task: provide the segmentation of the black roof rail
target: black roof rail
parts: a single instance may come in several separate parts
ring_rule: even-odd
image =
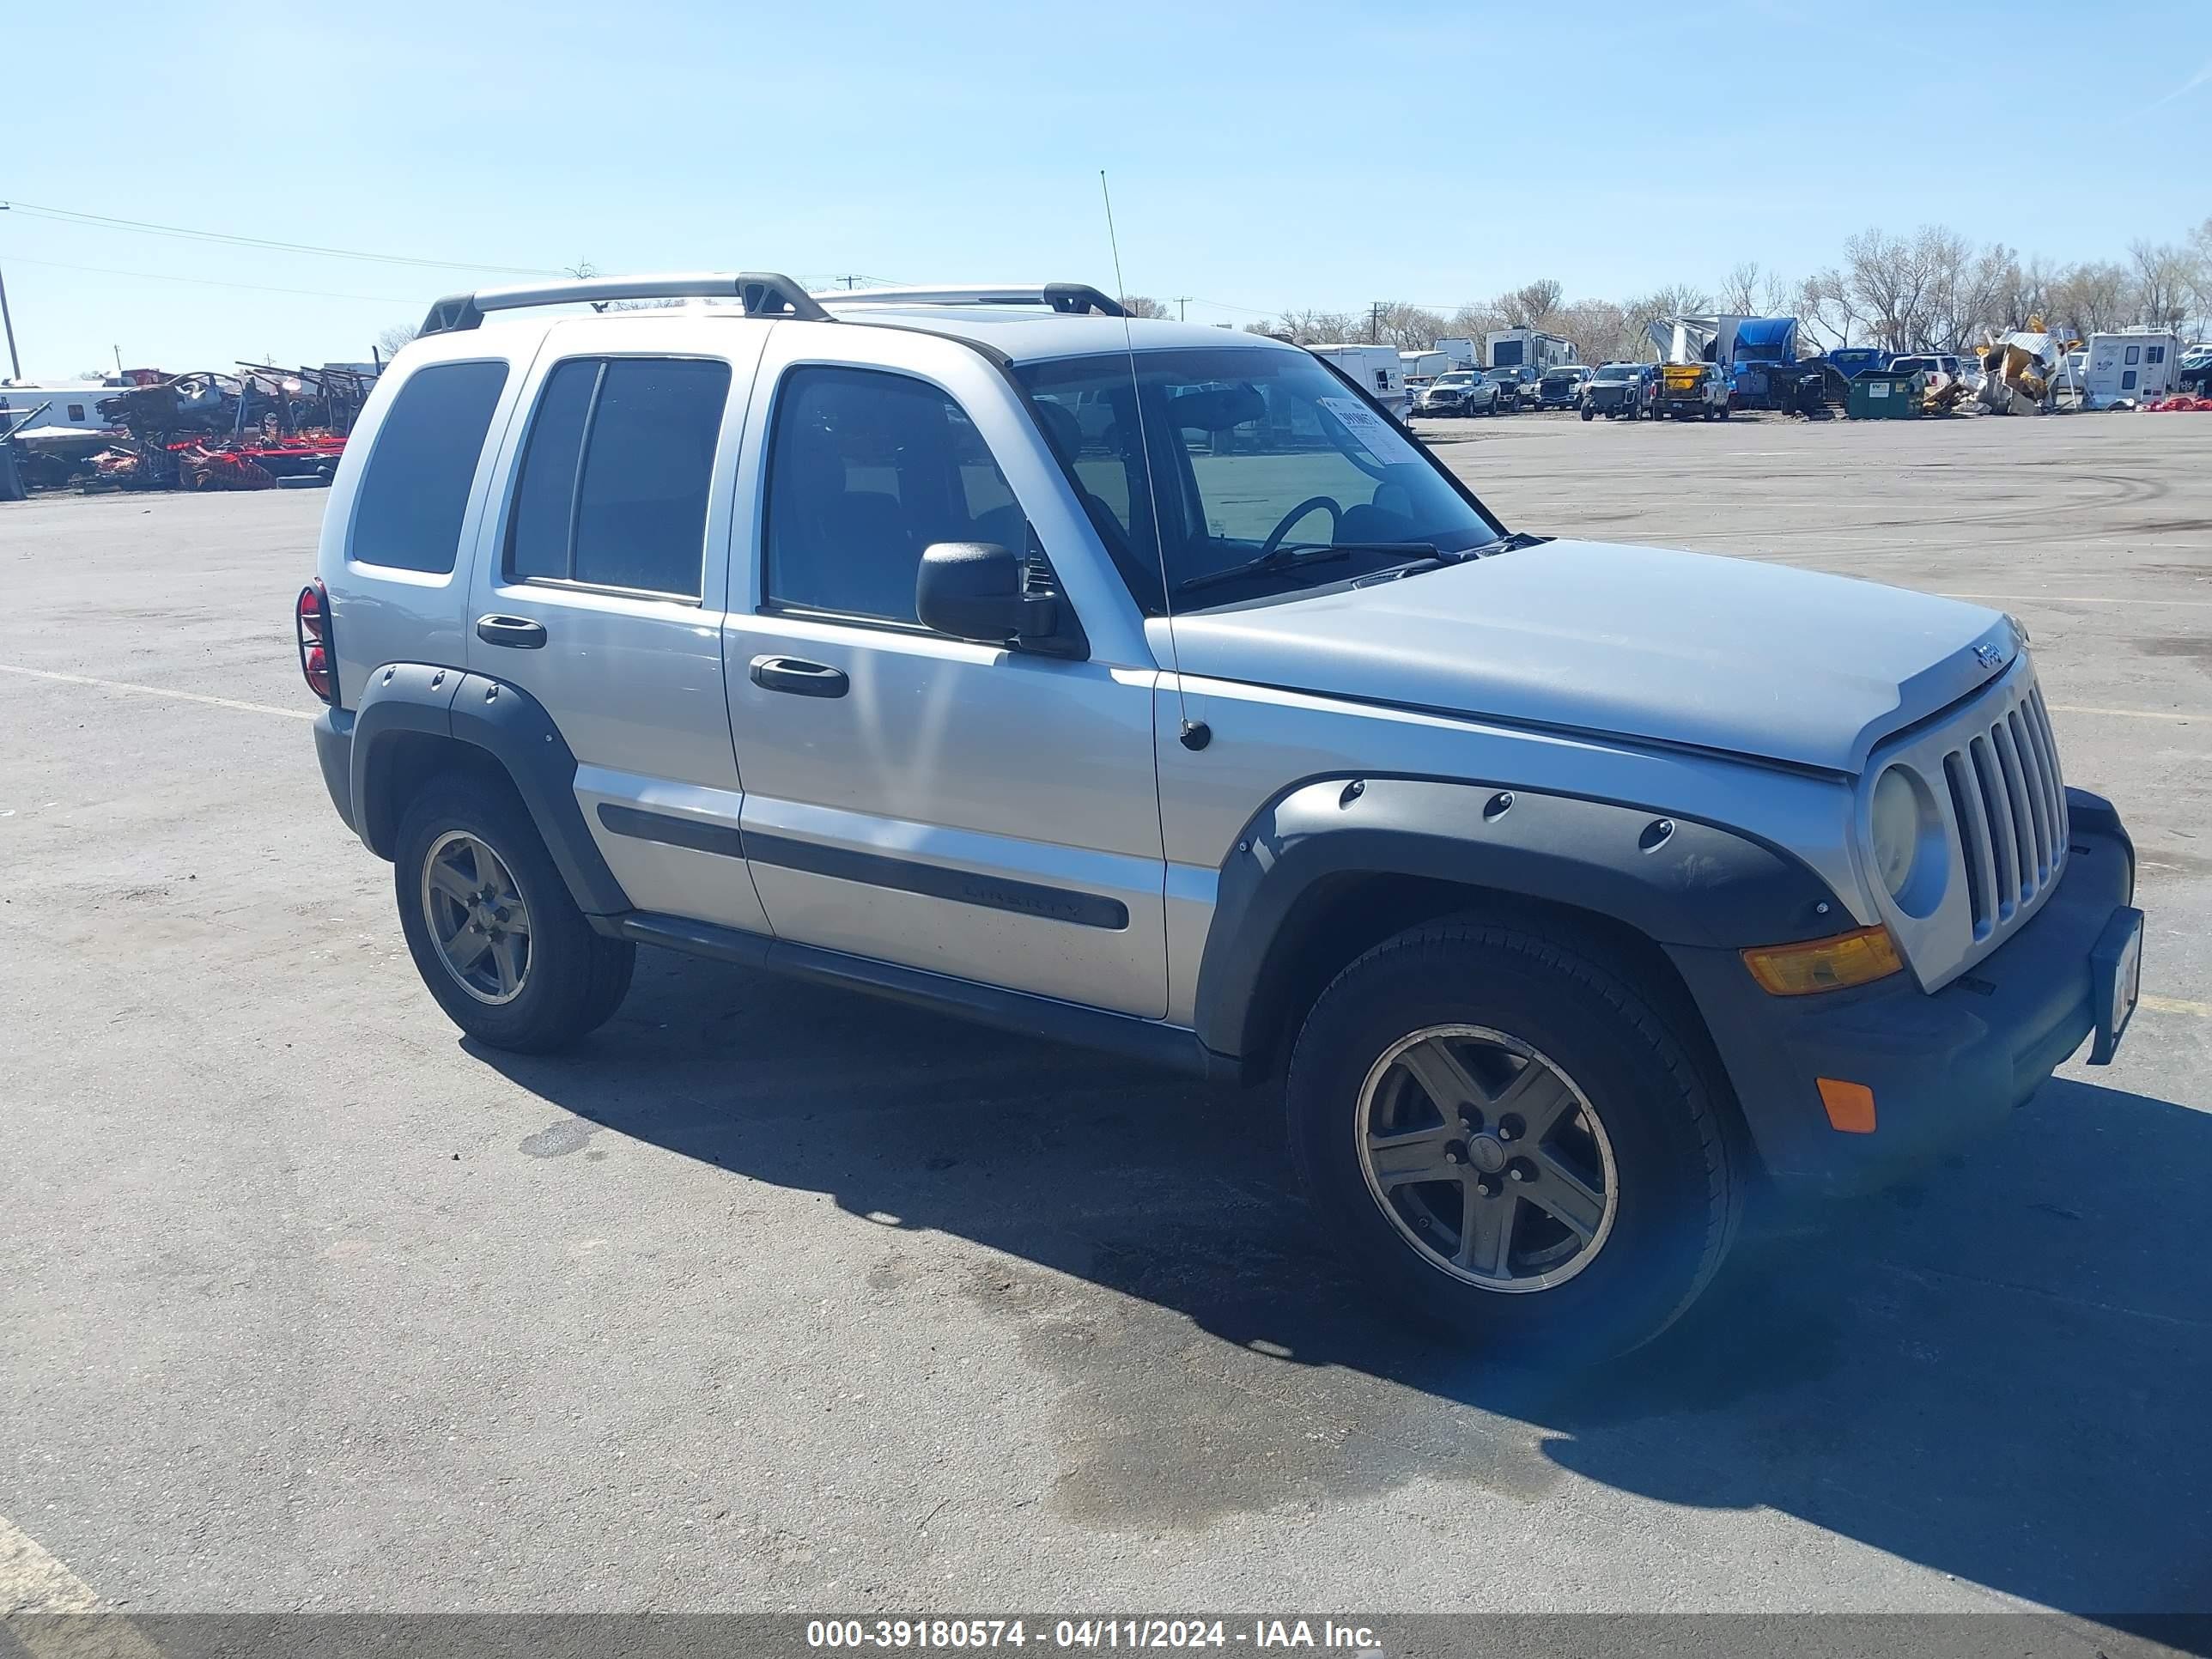
[[[618,301],[718,297],[738,298],[746,316],[829,321],[831,316],[793,278],[774,272],[681,273],[654,276],[581,277],[558,282],[497,288],[447,296],[434,303],[419,333],[424,336],[471,330],[479,326],[489,312],[582,302],[602,306]]]
[[[842,306],[899,305],[927,307],[1042,305],[1062,315],[1097,314],[1115,319],[1127,314],[1121,304],[1092,285],[1055,282],[1037,283],[896,286],[824,292],[813,297]]]

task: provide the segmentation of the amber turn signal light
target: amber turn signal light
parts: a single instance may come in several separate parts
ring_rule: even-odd
[[[1876,926],[1815,940],[1743,950],[1741,955],[1756,982],[1771,995],[1796,996],[1844,988],[1869,983],[1899,971],[1903,965],[1887,928]]]

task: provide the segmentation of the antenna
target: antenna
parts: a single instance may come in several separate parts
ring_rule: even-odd
[[[1194,721],[1188,715],[1174,623],[1171,586],[1165,563],[1160,502],[1155,478],[1129,318],[1125,310],[1122,318],[1132,390],[1158,566],[1162,581],[1163,608],[1176,684],[1179,716],[1179,741],[1194,751],[1204,749],[1211,739],[1211,729],[1204,721]],[[1106,173],[1101,168],[1100,177],[1114,265],[1117,295],[1126,291],[1120,260]]]

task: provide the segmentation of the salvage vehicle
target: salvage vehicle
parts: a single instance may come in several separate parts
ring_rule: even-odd
[[[1586,422],[1601,414],[1608,420],[1624,418],[1632,421],[1644,417],[1654,386],[1652,365],[1615,362],[1601,366],[1583,390],[1581,415]]]
[[[1538,383],[1538,407],[1544,409],[1571,409],[1579,406],[1583,392],[1593,372],[1589,367],[1583,364],[1553,365],[1544,370]]]
[[[1496,413],[1512,413],[1531,405],[1536,385],[1535,372],[1530,368],[1516,366],[1493,367],[1484,371],[1484,378],[1498,386],[1498,393]]]
[[[1440,375],[1420,392],[1415,403],[1415,413],[1425,416],[1470,416],[1479,413],[1498,413],[1504,388],[1498,383],[1475,372],[1455,370]]]
[[[1667,363],[1660,367],[1651,409],[1656,418],[1717,420],[1727,418],[1731,411],[1728,380],[1719,367],[1711,362]]]
[[[2109,1061],[2134,1008],[2142,940],[2132,847],[2111,803],[2067,785],[2024,629],[1982,606],[1777,565],[1516,532],[1331,363],[1267,337],[1129,317],[1098,289],[1069,283],[811,295],[785,276],[755,274],[562,281],[443,300],[379,383],[338,467],[295,628],[321,772],[338,815],[392,869],[401,935],[431,997],[476,1043],[528,1053],[574,1045],[612,1016],[646,944],[891,996],[1226,1082],[1280,1085],[1294,1156],[1334,1253],[1364,1285],[1513,1358],[1589,1359],[1646,1341],[1690,1305],[1726,1256],[1753,1184],[1845,1192],[1899,1178],[1998,1124],[2086,1039]],[[713,296],[726,303],[548,316],[533,307]],[[601,1041],[644,1074],[660,1036],[644,1026]],[[1077,416],[1088,398],[1119,410],[1090,444]]]

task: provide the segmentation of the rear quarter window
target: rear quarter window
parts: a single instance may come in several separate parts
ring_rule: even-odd
[[[356,496],[349,556],[356,562],[431,574],[448,574],[454,570],[459,533],[478,459],[509,370],[502,361],[431,364],[416,371],[402,386],[380,426]]]

